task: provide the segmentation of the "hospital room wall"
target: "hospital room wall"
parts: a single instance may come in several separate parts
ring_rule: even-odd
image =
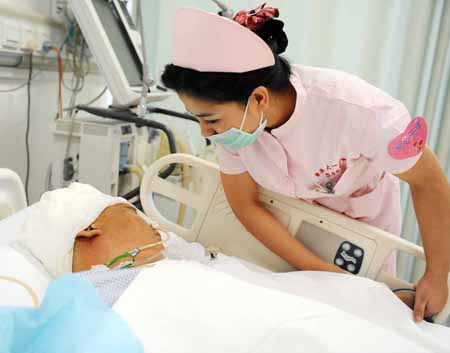
[[[57,108],[57,72],[43,72],[31,82],[31,106],[29,139],[30,149],[30,177],[29,189],[30,203],[37,201],[45,190],[47,172],[53,157],[54,148],[52,131]],[[23,182],[25,182],[26,172],[26,160],[25,137],[27,117],[27,89],[25,87],[17,91],[10,93],[0,93],[0,167],[12,169],[19,174]],[[26,80],[27,69],[10,71],[0,70],[0,90],[14,88]],[[77,101],[81,103],[89,100],[98,95],[105,85],[103,77],[91,75]],[[70,97],[70,91],[63,89],[63,102],[68,102]],[[65,78],[70,82],[70,75]]]
[[[29,193],[31,202],[37,201],[45,188],[47,171],[52,160],[54,147],[52,134],[53,124],[57,108],[58,76],[57,71],[41,71],[42,64],[36,57],[33,71],[36,75],[31,82],[31,98],[30,131],[29,137],[31,158]],[[26,159],[25,138],[27,115],[27,86],[13,92],[7,93],[0,92],[0,168],[9,168],[17,172],[25,183],[26,171]],[[24,23],[30,19],[39,21],[36,23],[31,21],[30,26],[34,28],[46,25],[50,0],[23,0],[19,2],[10,0],[0,0],[0,15],[5,14],[4,9],[9,7],[14,8],[25,15],[17,17],[17,21]],[[28,68],[16,69],[1,66],[5,61],[1,55],[0,61],[0,91],[14,88],[21,85],[27,81]],[[83,91],[79,94],[77,102],[85,102],[98,95],[105,85],[104,79],[99,75],[91,74],[86,81]],[[63,87],[63,101],[66,107],[70,98],[71,92]],[[71,77],[69,71],[65,76],[65,81],[70,85]],[[9,20],[14,21],[14,17],[9,16]],[[56,32],[56,28],[49,29]],[[109,98],[105,96],[105,101]],[[55,62],[53,58],[53,67]]]
[[[47,17],[49,13],[50,5],[51,0],[21,0],[20,2],[13,0],[0,0],[0,8],[9,7],[14,8],[20,12],[28,14],[32,16],[36,16]]]

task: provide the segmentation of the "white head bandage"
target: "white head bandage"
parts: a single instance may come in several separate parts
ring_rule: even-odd
[[[120,203],[127,203],[125,199],[104,194],[87,184],[73,183],[69,187],[48,192],[43,195],[40,201],[31,207],[29,215],[19,233],[17,241],[18,245],[16,249],[23,250],[25,256],[33,256],[53,278],[63,273],[72,271],[72,258],[76,235],[91,224],[101,213],[105,208]]]

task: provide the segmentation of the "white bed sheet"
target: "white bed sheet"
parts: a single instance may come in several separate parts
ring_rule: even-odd
[[[213,351],[217,353],[315,352],[340,353],[372,352],[409,353],[447,353],[447,347],[436,342],[426,342],[420,329],[408,331],[408,335],[400,334],[387,325],[377,325],[370,321],[321,302],[302,295],[292,295],[244,281],[196,262],[167,260],[141,271],[113,307],[130,325],[148,352],[175,353],[188,352],[205,353]],[[436,335],[435,341],[444,338]]]
[[[14,241],[17,237],[18,232],[19,228],[23,225],[27,216],[32,210],[33,206],[30,206],[16,213],[11,216],[0,221],[0,245],[8,244]]]
[[[18,231],[31,211],[32,206],[22,210],[11,216],[0,221],[0,255],[1,259],[0,272],[0,276],[11,277],[23,282],[30,286],[37,298],[38,302],[42,301],[49,283],[50,279],[23,255],[9,245],[17,238]],[[0,280],[0,305],[29,306],[32,304],[30,295],[22,286],[10,281]]]
[[[236,259],[222,255],[212,267],[227,273],[246,282],[296,295],[302,298],[317,301],[332,306],[371,323],[389,330],[432,352],[450,352],[450,328],[425,322],[418,324],[413,321],[412,311],[392,293],[388,287],[383,284],[364,278],[351,275],[345,275],[333,273],[312,271],[299,271],[286,273],[256,272],[249,269]]]

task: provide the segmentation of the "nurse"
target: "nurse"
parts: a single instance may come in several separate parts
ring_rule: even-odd
[[[257,184],[281,194],[320,205],[398,235],[401,229],[399,178],[409,184],[422,236],[426,258],[426,270],[416,287],[414,316],[417,321],[440,311],[446,302],[448,292],[447,279],[450,268],[450,190],[448,182],[434,153],[426,146],[427,128],[425,120],[419,117],[413,119],[402,103],[359,78],[343,72],[321,68],[292,65],[280,55],[287,47],[288,41],[276,9],[263,5],[251,11],[240,11],[232,20],[195,9],[179,9],[175,16],[172,63],[166,66],[162,76],[163,85],[176,91],[188,110],[199,119],[202,134],[215,144],[225,194],[235,214],[248,231],[272,251],[299,269],[344,272],[341,268],[323,261],[295,239],[257,200]],[[395,274],[395,256],[391,255],[384,264],[384,270]]]

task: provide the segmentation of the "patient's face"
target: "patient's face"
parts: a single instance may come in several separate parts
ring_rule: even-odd
[[[104,264],[117,256],[134,248],[146,245],[161,240],[160,235],[152,228],[137,214],[135,209],[128,204],[123,203],[107,207],[91,225],[93,229],[97,229],[102,233],[91,237],[83,236],[78,236],[76,239],[73,256],[73,272],[85,271],[96,265]],[[156,246],[142,252],[141,256],[150,256],[162,250],[163,246]]]

